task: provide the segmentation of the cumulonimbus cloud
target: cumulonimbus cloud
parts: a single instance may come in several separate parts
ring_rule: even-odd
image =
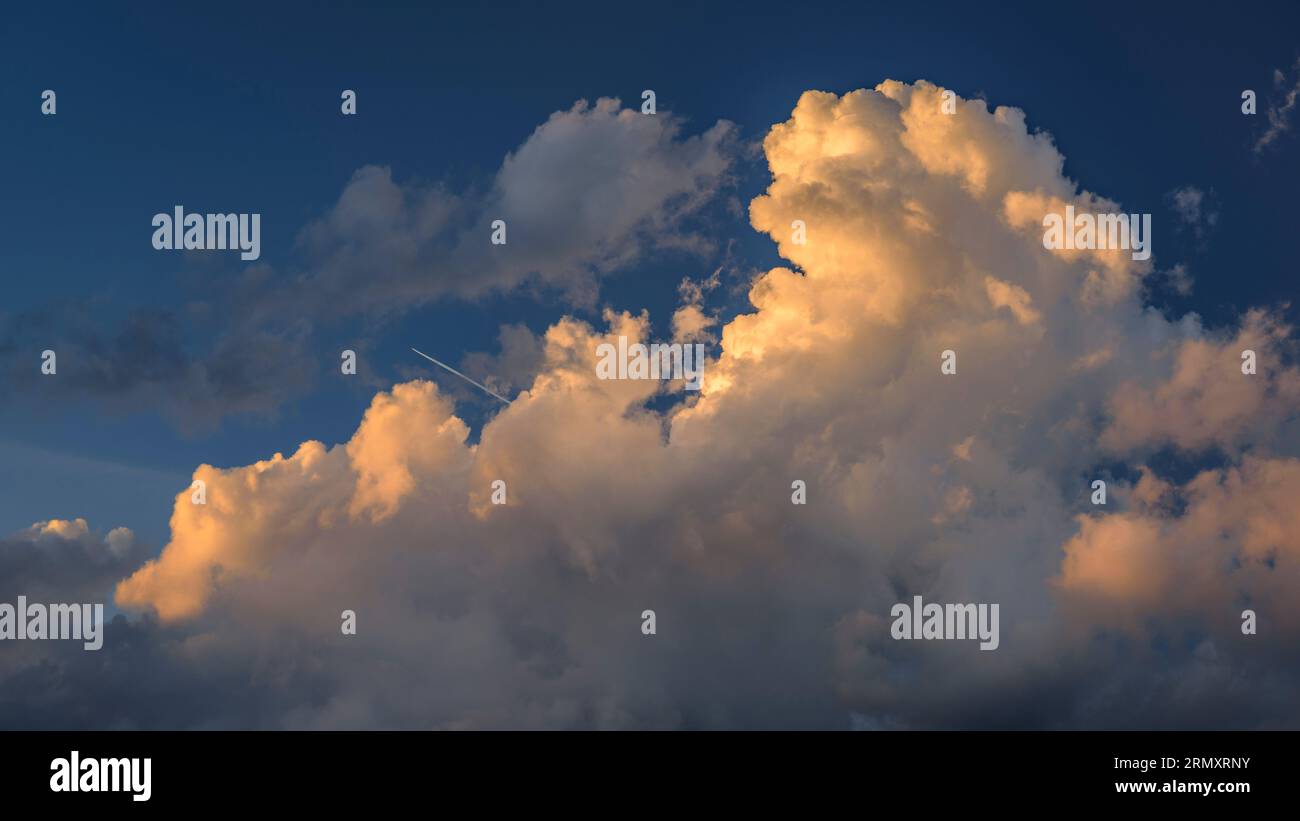
[[[567,317],[545,331],[535,377],[471,442],[451,402],[429,382],[403,383],[377,395],[350,442],[332,447],[316,442],[251,466],[195,471],[207,484],[206,506],[178,495],[169,545],[117,586],[117,603],[196,634],[189,653],[256,657],[275,726],[822,727],[1288,725],[1298,668],[1268,658],[1263,648],[1294,647],[1294,524],[1283,499],[1295,483],[1295,371],[1285,364],[1289,332],[1265,310],[1247,315],[1236,330],[1206,331],[1194,316],[1173,321],[1143,306],[1141,280],[1154,269],[1122,252],[1051,252],[1041,243],[1042,214],[1072,203],[1081,211],[1118,207],[1063,176],[1063,159],[1048,134],[1029,130],[1023,112],[967,100],[945,115],[940,87],[891,81],[843,95],[809,91],[763,142],[773,182],[750,206],[751,221],[791,263],[757,276],[748,294],[754,310],[725,321],[701,391],[651,403],[673,384],[596,379],[596,345],[620,336],[645,339],[648,317],[607,311],[601,327]],[[1000,603],[1003,635],[996,653],[962,642],[898,642],[889,637],[889,607],[919,594],[928,601]],[[1224,462],[1183,485],[1146,465],[1158,448],[1195,452],[1212,446]],[[507,164],[550,163],[564,141],[543,139]],[[310,664],[313,690],[298,697],[278,685]],[[1113,488],[1106,508],[1090,505],[1091,481],[1104,471]],[[1251,637],[1236,629],[1245,606],[1267,626]],[[1256,346],[1260,372],[1243,374],[1237,347]],[[339,613],[357,612],[357,636],[340,635]],[[642,610],[656,610],[658,634],[641,635]],[[790,504],[793,481],[807,483],[807,505]],[[941,352],[956,352],[957,374],[940,373]],[[1111,473],[1117,461],[1143,476],[1135,484]],[[614,112],[596,109],[605,127],[623,128]],[[492,502],[495,481],[505,482],[506,505]],[[793,221],[806,224],[806,243],[794,240]],[[1161,654],[1140,650],[1175,635]]]

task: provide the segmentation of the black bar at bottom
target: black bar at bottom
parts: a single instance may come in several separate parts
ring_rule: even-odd
[[[845,802],[869,813],[884,799],[924,808],[1044,808],[1045,798],[1064,806],[1184,805],[1191,800],[1219,811],[1257,800],[1277,802],[1292,799],[1300,736],[1292,732],[1167,732],[585,733],[276,732],[11,732],[0,734],[0,788],[6,809],[16,800],[54,810],[203,811],[284,806],[298,810],[409,805],[432,812],[581,809],[609,814],[657,805],[673,813],[712,805],[728,811],[789,809],[804,815]],[[147,801],[139,788],[149,759]],[[75,755],[79,789],[70,789]]]

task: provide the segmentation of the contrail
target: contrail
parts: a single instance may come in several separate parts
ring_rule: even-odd
[[[511,401],[492,391],[488,388],[447,365],[416,349],[411,348],[412,351],[459,377],[467,381],[501,401],[509,405]]]

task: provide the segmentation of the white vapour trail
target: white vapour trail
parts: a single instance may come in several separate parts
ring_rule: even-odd
[[[412,351],[459,377],[467,381],[501,401],[507,404],[511,404],[511,400],[506,399],[483,385],[447,365],[428,355],[411,347]]]

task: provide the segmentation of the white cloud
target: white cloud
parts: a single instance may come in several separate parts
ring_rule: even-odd
[[[312,307],[320,315],[357,311],[380,313],[399,310],[445,296],[475,298],[528,285],[557,289],[579,303],[592,304],[599,278],[628,265],[652,248],[707,249],[711,241],[685,227],[684,221],[699,211],[725,184],[737,151],[734,125],[722,120],[698,135],[682,136],[682,121],[667,111],[651,116],[620,107],[618,100],[602,98],[593,105],[583,101],[550,117],[507,157],[486,189],[456,194],[443,186],[396,182],[389,167],[369,166],[358,169],[329,214],[304,229],[299,240],[310,261],[309,272],[270,304]],[[491,244],[495,220],[506,222],[506,245]],[[258,291],[255,302],[265,305],[269,296]]]
[[[1253,150],[1258,154],[1275,142],[1291,128],[1290,118],[1300,96],[1300,58],[1291,71],[1296,76],[1288,88],[1286,75],[1280,70],[1274,71],[1274,87],[1283,95],[1280,103],[1273,102],[1267,107],[1265,113],[1269,125],[1257,140]]]
[[[1213,192],[1208,193],[1192,185],[1186,185],[1173,190],[1167,195],[1176,214],[1182,223],[1193,230],[1198,238],[1203,236],[1217,225],[1219,213]]]

